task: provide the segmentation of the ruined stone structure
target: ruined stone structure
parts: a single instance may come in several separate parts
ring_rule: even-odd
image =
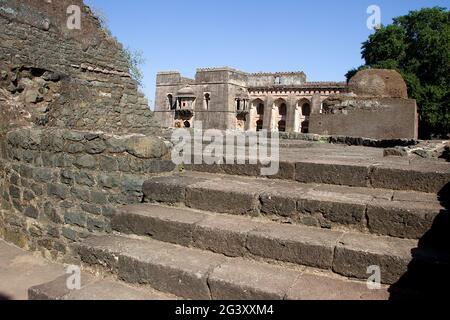
[[[323,104],[323,109],[321,113],[312,114],[310,120],[310,129],[312,133],[320,134],[341,135],[379,139],[396,139],[401,138],[418,139],[418,113],[416,101],[408,98],[406,83],[398,72],[391,70],[383,70],[373,69],[358,72],[349,82],[348,88],[349,94],[340,94],[334,95],[325,100]]]
[[[254,131],[265,129],[271,131],[308,133],[309,116],[313,113],[320,113],[323,101],[331,95],[347,91],[346,83],[336,82],[307,82],[306,75],[302,72],[258,73],[252,74],[229,68],[214,68],[210,69],[198,69],[194,80],[183,77],[177,72],[162,72],[157,75],[155,114],[161,124],[166,127],[191,127],[194,121],[202,121],[203,127],[209,129],[248,131]]]
[[[28,249],[42,251],[47,257],[60,258],[69,253],[69,244],[88,232],[109,230],[109,220],[117,204],[142,202],[142,184],[146,177],[154,173],[173,169],[165,143],[152,134],[157,130],[157,124],[144,96],[139,92],[135,81],[131,79],[121,45],[100,27],[99,22],[81,1],[1,0],[0,5],[0,178],[1,199],[0,214],[0,237]],[[71,6],[79,8],[81,16],[81,29],[68,29],[67,22],[74,12]]]
[[[188,165],[176,168],[170,158],[171,144],[162,138],[155,119],[160,118],[168,126],[189,126],[193,118],[203,120],[207,127],[226,129],[306,130],[309,113],[309,130],[314,126],[313,116],[330,117],[328,131],[336,120],[364,109],[365,99],[369,99],[370,112],[378,113],[378,100],[391,99],[393,105],[405,98],[404,88],[378,81],[376,76],[361,74],[351,86],[356,94],[332,96],[332,92],[347,92],[344,84],[307,83],[303,73],[252,75],[229,69],[199,70],[196,81],[185,79],[175,72],[158,75],[158,109],[154,117],[130,76],[120,45],[101,29],[97,20],[81,1],[0,0],[0,238],[30,251],[38,251],[47,258],[94,269],[123,281],[121,286],[95,287],[98,282],[83,274],[82,289],[75,292],[67,288],[67,275],[55,275],[56,280],[29,289],[29,299],[62,299],[118,297],[124,282],[160,291],[168,298],[207,299],[381,299],[404,297],[404,292],[428,298],[442,294],[435,287],[441,285],[447,293],[449,282],[449,163],[441,159],[418,159],[407,154],[403,157],[392,157],[392,150],[297,141],[280,150],[279,171],[276,176],[261,177],[261,165],[250,163],[236,165],[222,162],[212,165]],[[81,30],[67,29],[67,9],[75,3],[81,10]],[[366,283],[369,266],[380,266],[381,290],[368,290]],[[365,97],[375,91],[376,97]]]
[[[162,126],[180,128],[193,126],[194,121],[201,121],[203,129],[213,129],[243,131],[256,131],[263,130],[293,133],[311,133],[325,135],[340,135],[381,139],[418,139],[418,118],[416,102],[408,98],[406,84],[397,72],[390,70],[368,70],[360,72],[348,84],[340,82],[307,82],[304,72],[250,74],[230,68],[213,68],[211,69],[198,69],[194,80],[183,77],[177,72],[162,72],[157,75],[155,114]]]

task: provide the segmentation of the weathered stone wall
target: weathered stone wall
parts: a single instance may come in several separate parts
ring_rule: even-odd
[[[136,134],[117,136],[111,134],[76,131],[61,129],[44,129],[22,128],[7,133],[6,159],[0,160],[0,237],[21,247],[31,250],[39,250],[53,259],[68,256],[69,244],[93,232],[110,232],[110,219],[119,205],[143,202],[142,186],[145,179],[157,173],[174,170],[174,166],[168,158],[168,150],[164,141],[158,138]]]
[[[44,126],[52,126],[86,130],[101,130],[109,132],[152,132],[156,124],[145,97],[139,92],[135,81],[130,78],[127,62],[123,54],[122,46],[104,30],[100,26],[99,22],[81,0],[63,0],[53,1],[31,0],[0,0],[0,103],[8,105],[11,109],[9,114],[22,115],[21,120]],[[67,12],[68,5],[75,5],[81,8],[81,29],[69,30],[66,23],[70,16]]]
[[[322,135],[338,135],[379,139],[418,139],[418,113],[416,101],[408,98],[406,84],[400,74],[394,70],[376,69],[359,71],[349,82],[349,93],[333,95],[323,101],[323,109],[321,114],[313,113],[310,118],[309,129],[310,133]]]
[[[418,139],[418,127],[417,106],[415,100],[407,99],[382,98],[374,100],[357,100],[354,104],[344,105],[334,105],[333,112],[321,114],[312,114],[310,117],[310,132],[315,134],[326,135],[337,135],[378,139]]]
[[[191,89],[195,96],[193,115],[192,121],[201,121],[204,129],[210,129],[248,131],[255,131],[257,127],[257,121],[261,119],[257,114],[257,108],[260,104],[264,104],[265,112],[263,119],[263,128],[271,131],[278,130],[278,121],[272,119],[273,110],[278,107],[276,102],[282,100],[287,105],[286,132],[301,132],[306,129],[301,126],[308,115],[302,113],[302,108],[306,103],[313,112],[320,112],[321,102],[334,94],[347,91],[347,84],[338,82],[306,82],[306,75],[302,72],[261,73],[251,74],[230,68],[220,68],[198,69],[196,75],[195,80],[183,78],[179,72],[168,71],[159,73],[156,80],[155,115],[162,127],[171,128],[175,126],[175,111],[170,106],[168,97],[172,97],[175,102],[179,90],[183,90],[187,87]],[[209,102],[208,107],[205,106],[205,94],[209,94]],[[240,106],[241,110],[237,110],[236,98],[241,101]],[[244,99],[246,110],[242,110]]]
[[[70,257],[69,244],[93,232],[110,232],[109,221],[119,205],[142,202],[142,184],[145,179],[157,173],[174,170],[174,166],[170,160],[166,143],[155,135],[161,133],[143,95],[138,90],[136,82],[130,77],[127,62],[120,44],[101,28],[99,22],[81,0],[44,1],[40,0],[0,0],[0,237],[27,249],[41,251],[50,258]],[[69,4],[81,8],[81,29],[69,31],[67,24]]]

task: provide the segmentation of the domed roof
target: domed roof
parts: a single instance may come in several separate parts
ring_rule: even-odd
[[[382,97],[403,98],[408,99],[407,86],[401,75],[396,70],[380,69],[369,69],[360,71],[349,80],[349,91],[359,96],[375,96]]]
[[[187,86],[183,88],[179,90],[178,89],[177,95],[178,97],[183,98],[195,98],[196,96],[194,91],[191,86]]]

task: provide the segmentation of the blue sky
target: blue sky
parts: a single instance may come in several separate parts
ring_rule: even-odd
[[[197,67],[229,66],[249,72],[304,71],[310,81],[343,81],[345,72],[363,63],[361,59],[361,43],[367,39],[371,32],[366,26],[368,6],[375,4],[381,8],[382,24],[391,24],[392,18],[423,7],[441,6],[449,8],[450,0],[314,0],[169,0],[130,0],[126,1],[110,0],[86,0],[87,4],[99,9],[107,16],[109,27],[114,35],[126,46],[143,51],[146,62],[144,69],[144,92],[150,100],[154,101],[155,81],[157,71],[177,70],[189,77],[193,77]]]

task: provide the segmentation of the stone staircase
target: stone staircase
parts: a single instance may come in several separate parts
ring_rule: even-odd
[[[89,237],[75,248],[84,265],[108,271],[127,283],[144,285],[186,299],[397,299],[427,295],[437,283],[443,285],[448,282],[449,253],[448,246],[448,213],[447,190],[450,174],[448,164],[442,162],[410,163],[405,167],[386,161],[378,165],[361,160],[357,163],[345,163],[320,161],[283,162],[278,179],[258,178],[258,167],[246,165],[191,166],[187,172],[168,174],[151,178],[144,185],[145,203],[123,207],[112,221],[113,234]],[[382,286],[377,290],[369,290],[366,283],[372,266],[379,266]]]

